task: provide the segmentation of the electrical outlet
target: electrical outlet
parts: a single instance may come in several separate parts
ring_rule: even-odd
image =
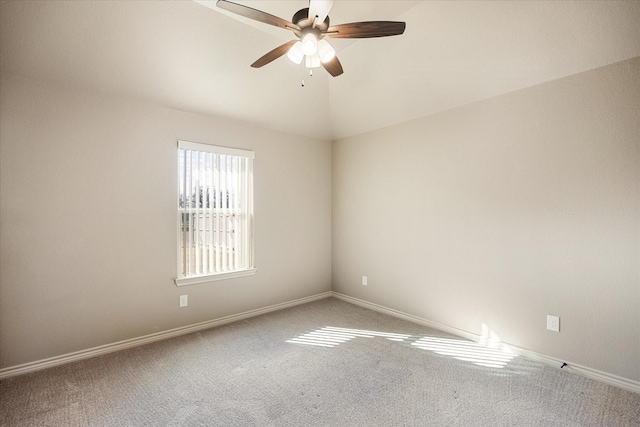
[[[188,306],[188,295],[181,295],[180,298],[180,307],[184,307]]]
[[[560,318],[557,316],[551,315],[547,315],[547,329],[552,331],[559,332],[560,332]]]
[[[368,282],[367,284],[367,276],[362,276],[362,284],[363,286],[367,286]]]

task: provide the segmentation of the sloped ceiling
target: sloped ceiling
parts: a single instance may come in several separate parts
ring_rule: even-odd
[[[142,100],[173,108],[245,121],[261,127],[329,140],[362,133],[640,55],[640,1],[358,1],[336,0],[330,15],[332,24],[371,20],[404,20],[408,26],[403,36],[353,41],[331,39],[346,72],[335,79],[319,68],[312,78],[285,56],[258,70],[248,67],[255,59],[292,37],[289,32],[217,10],[213,1],[197,1],[3,1],[0,5],[0,73],[31,78],[105,94]],[[277,1],[236,1],[286,19],[308,4],[305,0]]]

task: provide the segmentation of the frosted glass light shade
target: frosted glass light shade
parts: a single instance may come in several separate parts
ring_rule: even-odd
[[[287,54],[287,57],[293,62],[299,65],[304,57],[304,54],[302,48],[302,44],[299,40],[290,48]]]
[[[305,67],[308,68],[315,68],[320,67],[321,63],[320,56],[317,54],[314,55],[307,55],[305,58]]]
[[[336,54],[335,50],[327,41],[323,39],[318,42],[318,54],[322,63],[326,63],[330,61],[334,58]]]
[[[304,54],[308,56],[316,54],[318,47],[318,41],[316,37],[313,33],[306,33],[301,40],[302,44],[302,50]]]

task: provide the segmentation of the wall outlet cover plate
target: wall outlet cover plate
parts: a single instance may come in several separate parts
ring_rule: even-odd
[[[557,316],[551,315],[547,315],[547,329],[552,331],[559,332],[560,326],[559,328],[560,318]]]

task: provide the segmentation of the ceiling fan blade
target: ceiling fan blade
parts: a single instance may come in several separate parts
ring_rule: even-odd
[[[299,26],[289,21],[256,9],[250,8],[250,7],[224,0],[217,0],[216,5],[222,9],[250,19],[289,30],[302,30]]]
[[[255,68],[259,68],[286,54],[289,50],[298,40],[292,40],[272,50],[254,62],[251,67]]]
[[[318,17],[317,20],[318,23],[323,23],[328,15],[333,4],[333,0],[309,0],[309,20],[316,16]]]
[[[370,21],[368,22],[360,22],[344,24],[329,27],[324,33],[329,37],[336,38],[367,38],[391,36],[403,34],[406,26],[406,22],[384,21]]]
[[[322,65],[333,77],[337,77],[343,73],[343,69],[340,62],[337,57],[336,55],[334,58],[326,63],[322,63]]]

